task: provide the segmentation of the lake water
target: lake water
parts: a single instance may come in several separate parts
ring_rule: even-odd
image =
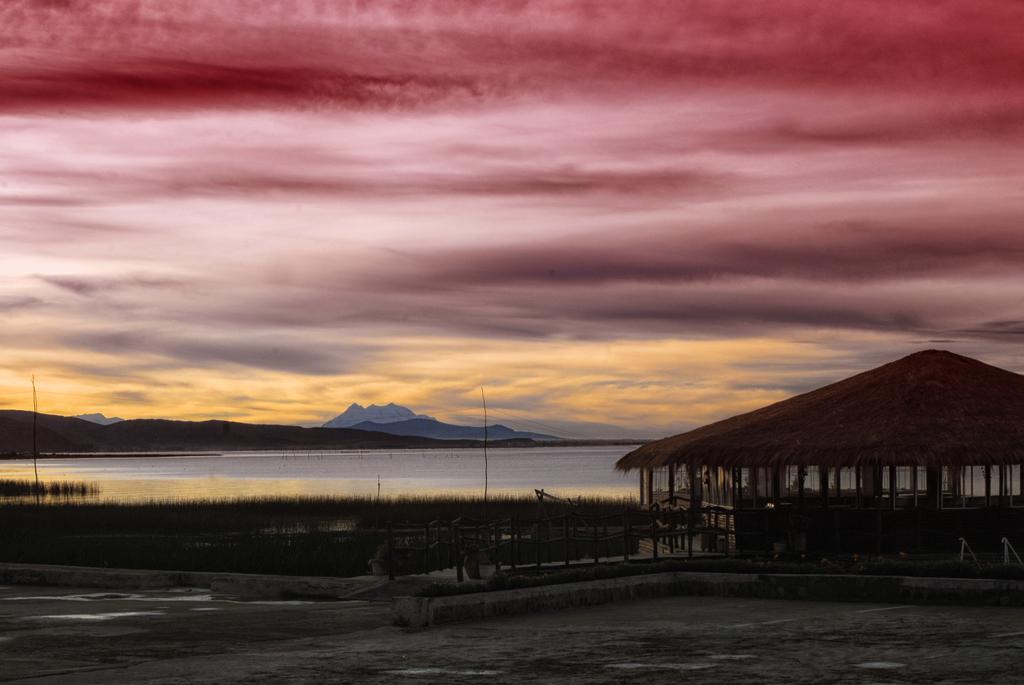
[[[375,495],[379,475],[382,496],[453,493],[466,495],[483,494],[484,460],[482,449],[449,450],[234,452],[158,457],[49,458],[38,460],[41,481],[75,480],[96,483],[100,488],[99,500],[128,500],[209,498],[218,499],[252,496],[324,495]],[[614,463],[634,447],[628,446],[585,446],[488,449],[490,494],[532,494],[536,487],[560,496],[628,496],[637,493],[637,475],[615,472]],[[33,479],[32,461],[0,461],[0,478]]]

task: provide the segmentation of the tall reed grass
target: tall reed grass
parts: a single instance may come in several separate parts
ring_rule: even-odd
[[[10,498],[40,495],[52,497],[61,497],[65,498],[93,496],[99,494],[100,490],[98,486],[92,483],[77,481],[62,481],[40,482],[24,479],[0,479],[0,497]]]
[[[490,497],[485,507],[483,499],[451,495],[375,498],[368,496],[322,497],[265,497],[230,500],[206,500],[134,502],[49,501],[40,506],[27,502],[0,503],[0,561],[112,567],[310,575],[358,575],[366,573],[367,561],[385,540],[384,527],[388,522],[424,522],[460,518],[512,518],[561,515],[567,506],[547,503],[541,510],[535,497]],[[585,499],[579,509],[596,513],[619,512],[632,501],[621,499]]]

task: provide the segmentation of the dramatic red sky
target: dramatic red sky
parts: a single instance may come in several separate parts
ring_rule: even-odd
[[[1023,371],[1024,294],[1024,4],[1014,2],[726,1],[391,2],[6,0],[0,11],[0,406],[26,407],[29,374],[39,375],[43,411],[316,423],[354,402],[394,401],[456,421],[474,417],[478,385],[486,385],[497,416],[619,424],[661,434],[748,409],[917,349],[940,346]],[[602,433],[576,424],[566,434]]]

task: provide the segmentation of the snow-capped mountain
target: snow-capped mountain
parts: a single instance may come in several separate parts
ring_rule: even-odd
[[[445,423],[429,416],[415,414],[412,410],[392,403],[383,406],[373,405],[366,407],[354,403],[346,411],[322,426],[326,428],[354,428],[360,430],[388,433],[394,435],[443,439],[466,439],[479,440],[484,438],[484,430],[482,426],[464,426]],[[549,435],[515,430],[500,424],[493,424],[488,427],[487,437],[494,440],[522,439],[543,440],[554,440],[559,438]]]
[[[375,424],[383,424],[394,423],[414,419],[424,419],[434,421],[433,417],[415,414],[412,410],[392,403],[385,405],[372,404],[366,407],[354,402],[345,411],[323,425],[326,428],[347,428],[363,422],[371,422]]]
[[[88,414],[76,415],[75,418],[101,425],[110,425],[124,421],[124,419],[117,417],[107,417],[101,413],[92,413]]]

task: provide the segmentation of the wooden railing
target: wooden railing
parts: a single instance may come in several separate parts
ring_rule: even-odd
[[[387,527],[386,560],[389,577],[394,578],[397,573],[427,573],[455,567],[458,580],[463,581],[463,560],[468,554],[483,552],[496,568],[544,567],[559,564],[566,566],[583,561],[598,563],[602,560],[630,561],[635,558],[657,560],[661,557],[713,552],[727,555],[735,550],[735,523],[731,509],[709,505],[700,509],[664,511],[627,510],[617,514],[570,513],[560,516],[525,519],[510,518],[497,520],[461,518],[450,521],[437,520],[426,523],[389,523]]]

